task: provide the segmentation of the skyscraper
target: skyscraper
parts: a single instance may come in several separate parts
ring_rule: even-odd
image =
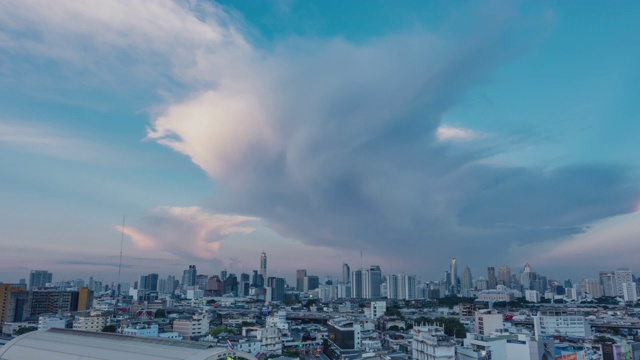
[[[495,268],[491,266],[487,268],[488,274],[488,285],[489,289],[496,289],[497,285],[497,279],[495,275]]]
[[[265,252],[262,252],[261,256],[260,257],[260,274],[262,275],[263,281],[266,281],[267,277],[267,257]]]
[[[396,275],[390,275],[388,276],[387,297],[389,299],[397,299],[399,298],[398,289],[398,276]]]
[[[298,291],[304,291],[304,279],[307,275],[307,273],[306,269],[299,269],[297,270],[296,271],[296,287]]]
[[[471,290],[473,287],[473,281],[471,272],[470,267],[466,266],[462,274],[460,283],[461,285],[461,294],[466,297],[470,297],[471,295]]]
[[[457,262],[455,258],[451,259],[449,275],[450,277],[450,294],[455,295],[459,294],[459,286],[457,267]]]
[[[345,262],[344,264],[343,262],[342,272],[343,270],[342,282],[343,284],[347,284],[350,283],[350,269],[349,265]]]
[[[351,274],[351,297],[356,299],[363,298],[363,273],[362,269],[356,269],[358,270],[353,270]]]
[[[603,296],[613,297],[617,295],[615,276],[612,272],[604,271],[600,271],[600,282],[602,286],[603,290]]]
[[[629,284],[633,283],[633,276],[629,268],[621,268],[614,271],[616,295],[623,298],[624,294],[625,284]]]
[[[404,285],[405,290],[404,299],[408,300],[415,299],[416,299],[417,296],[416,291],[416,276],[414,275],[408,275],[404,277],[405,287]]]
[[[35,287],[41,287],[46,286],[46,284],[52,282],[52,273],[45,270],[33,270],[30,272],[29,285],[29,289],[33,289]]]
[[[511,276],[510,267],[505,265],[499,267],[498,274],[498,284],[503,285],[509,288],[511,288]]]
[[[382,276],[380,267],[377,265],[372,265],[369,269],[365,270],[364,274],[363,285],[363,298],[374,299],[380,298],[380,290],[382,282]]]

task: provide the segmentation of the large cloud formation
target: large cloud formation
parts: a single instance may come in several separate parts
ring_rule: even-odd
[[[265,49],[252,44],[242,23],[219,5],[195,2],[188,8],[169,1],[140,2],[116,1],[86,6],[76,2],[55,2],[57,11],[49,12],[51,6],[29,6],[27,1],[10,3],[1,23],[15,31],[27,25],[41,33],[46,43],[60,46],[41,48],[41,38],[27,38],[27,47],[43,56],[83,64],[88,58],[81,44],[94,44],[93,54],[120,52],[131,62],[137,79],[157,85],[152,73],[165,73],[179,86],[168,97],[172,100],[155,114],[146,137],[187,156],[222,189],[209,205],[212,211],[260,218],[281,234],[314,245],[350,249],[361,249],[422,265],[439,256],[482,257],[482,264],[502,260],[513,245],[560,239],[583,232],[596,220],[634,211],[639,192],[626,168],[588,164],[546,169],[497,162],[492,156],[509,149],[503,134],[488,134],[443,123],[443,116],[460,102],[465,93],[522,49],[521,41],[512,37],[519,32],[520,14],[504,6],[481,12],[469,22],[464,36],[451,32],[434,33],[417,30],[354,43],[343,39],[281,40]],[[110,71],[123,69],[110,58],[104,65]],[[169,250],[182,254],[170,241],[162,246]],[[138,237],[141,246],[157,244]],[[97,11],[94,6],[108,7],[107,12]],[[216,252],[204,244],[207,255]],[[18,46],[3,39],[5,47]]]

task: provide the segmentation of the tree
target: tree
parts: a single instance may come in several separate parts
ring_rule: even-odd
[[[158,309],[155,311],[154,318],[165,318],[166,316],[166,311],[163,309]]]
[[[400,331],[400,327],[396,325],[394,325],[390,326],[387,330],[392,331]]]
[[[232,334],[235,334],[236,332],[235,330],[224,325],[220,325],[211,330],[209,333],[211,336],[216,337],[220,334],[224,332]]]
[[[439,317],[433,320],[435,323],[440,324],[444,327],[444,331],[447,336],[454,336],[457,338],[466,338],[466,330],[463,324],[457,318],[443,317]]]
[[[16,335],[18,336],[34,331],[38,330],[37,329],[36,327],[21,327],[16,331]]]
[[[385,316],[393,316],[402,318],[403,316],[399,308],[395,307],[392,306],[392,307],[387,308],[385,312]]]
[[[115,333],[117,331],[117,327],[114,325],[107,325],[100,331],[110,333]]]

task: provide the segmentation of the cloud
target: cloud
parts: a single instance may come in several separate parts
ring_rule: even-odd
[[[552,241],[587,231],[591,222],[632,211],[639,194],[629,169],[588,164],[547,169],[490,164],[491,157],[504,150],[499,139],[492,144],[456,146],[461,142],[479,138],[482,132],[441,123],[445,113],[459,103],[467,90],[487,78],[493,70],[513,56],[506,34],[518,19],[518,14],[490,19],[481,18],[473,25],[475,32],[462,40],[439,34],[416,32],[392,35],[357,45],[340,39],[306,42],[295,39],[280,44],[272,51],[232,65],[246,68],[183,101],[172,103],[150,124],[147,137],[186,155],[224,189],[209,205],[219,211],[259,216],[280,234],[315,245],[348,249],[365,249],[388,256],[390,262],[406,260],[418,265],[425,257],[448,255],[471,258],[483,253],[482,263],[503,260],[512,244]],[[211,75],[202,67],[202,78]]]
[[[375,252],[392,262],[427,267],[442,266],[433,259],[454,256],[486,263],[502,261],[514,244],[545,243],[587,232],[590,224],[601,219],[632,212],[640,195],[632,172],[626,168],[586,164],[548,169],[530,167],[526,164],[502,165],[487,161],[505,150],[497,134],[477,145],[473,140],[484,134],[482,129],[471,129],[443,124],[444,115],[462,101],[468,90],[489,78],[495,69],[517,56],[530,39],[514,38],[520,34],[537,32],[539,24],[507,6],[496,6],[492,11],[475,13],[460,31],[429,32],[419,29],[354,43],[343,39],[283,39],[266,49],[253,45],[242,22],[215,4],[192,2],[190,6],[167,1],[116,1],[94,4],[62,1],[43,6],[22,2],[9,2],[0,17],[3,34],[0,44],[4,49],[18,49],[108,77],[113,73],[129,75],[170,93],[166,104],[155,109],[146,138],[185,155],[215,182],[220,191],[208,205],[212,212],[201,208],[161,207],[139,227],[124,229],[138,247],[165,250],[185,258],[209,258],[217,255],[224,238],[253,231],[246,223],[260,219],[280,234],[316,246]],[[159,73],[171,79],[156,83]],[[215,215],[234,213],[248,216]]]
[[[118,226],[117,230],[122,231],[129,237],[137,248],[144,250],[163,250],[185,259],[211,259],[217,256],[221,248],[221,242],[236,235],[249,234],[256,230],[244,224],[260,220],[253,217],[213,214],[199,207],[157,207],[152,214],[145,219],[139,228]]]
[[[438,127],[436,131],[436,139],[443,141],[468,141],[476,139],[483,135],[478,132],[473,130],[460,127],[456,127],[442,124]]]

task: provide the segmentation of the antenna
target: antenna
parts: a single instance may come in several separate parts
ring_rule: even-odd
[[[118,279],[117,277],[118,284],[117,293],[118,291],[118,296],[120,296],[121,290],[121,285],[120,281],[121,277],[121,268],[122,264],[123,248],[124,231],[125,223],[125,217],[123,214],[123,219],[121,231],[121,244],[119,261],[118,274]]]

